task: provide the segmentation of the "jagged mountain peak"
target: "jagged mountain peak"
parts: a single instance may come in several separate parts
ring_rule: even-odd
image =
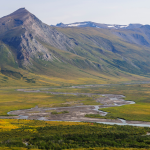
[[[41,42],[46,44],[57,48],[63,50],[67,50],[73,47],[73,42],[63,34],[55,29],[45,24],[34,15],[24,8],[20,8],[14,12],[9,15],[2,18],[0,18],[0,40],[4,43],[12,47],[17,55],[17,60],[21,66],[27,66],[32,64],[31,61],[32,59],[37,58],[35,59],[51,60],[52,58],[51,54],[48,49],[41,44]]]
[[[29,11],[24,8],[21,8],[8,15],[1,18],[0,19],[0,32],[5,32],[12,29],[13,28],[17,26],[18,26],[22,25],[24,21],[28,18],[30,17],[28,16],[33,16]]]
[[[19,14],[20,15],[24,15],[30,13],[27,9],[23,8],[19,8],[19,9],[10,14],[9,16],[18,15]]]
[[[1,18],[0,17],[0,22],[6,22],[7,20],[14,19],[24,20],[26,16],[31,15],[32,15],[28,10],[24,8],[21,8],[8,15]]]

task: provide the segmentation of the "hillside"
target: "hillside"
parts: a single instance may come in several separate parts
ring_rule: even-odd
[[[69,26],[58,27],[46,25],[35,16],[24,8],[22,8],[0,19],[0,69],[1,67],[0,80],[1,86],[26,86],[30,85],[35,86],[39,86],[43,85],[50,86],[59,86],[63,85],[68,86],[75,84],[98,84],[109,83],[124,82],[136,80],[149,80],[150,66],[150,25],[145,26],[137,24],[122,28],[121,26],[111,28],[105,27],[101,28],[96,26],[80,27]]]

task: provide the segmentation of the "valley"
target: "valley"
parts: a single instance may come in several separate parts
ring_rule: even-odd
[[[42,149],[50,148],[48,149],[57,149],[60,147],[63,149],[77,148],[75,145],[79,146],[81,150],[88,146],[95,148],[95,140],[97,149],[104,149],[103,147],[110,149],[139,149],[143,148],[148,149],[149,145],[147,141],[149,141],[150,124],[149,99],[150,95],[149,91],[150,85],[148,82],[141,84],[137,83],[106,85],[86,85],[66,87],[26,87],[22,88],[2,87],[0,89],[0,106],[1,110],[0,123],[0,139],[2,148],[13,150],[15,145],[16,149],[19,150],[24,148],[35,149],[35,148]],[[99,116],[86,117],[87,114],[98,114]],[[122,139],[121,145],[120,143],[116,138]],[[47,139],[51,139],[48,143]],[[81,139],[76,138],[81,136]],[[51,143],[51,140],[56,141]],[[80,141],[86,144],[81,144]],[[7,141],[8,138],[11,142]],[[116,119],[118,118],[124,118],[122,119]],[[61,139],[64,142],[60,142]],[[86,143],[82,141],[88,141]],[[132,145],[133,141],[135,145]]]
[[[5,150],[51,150],[66,150],[70,149],[83,150],[126,150],[128,149],[135,150],[139,149],[146,150],[150,149],[150,51],[150,25],[135,24],[123,25],[97,23],[89,21],[66,24],[60,23],[56,25],[48,25],[44,23],[33,14],[23,7],[4,17],[0,18],[0,149]]]
[[[79,106],[77,103],[74,103],[75,106],[69,107],[69,103],[70,104],[73,102],[64,103],[64,105],[67,105],[68,103],[68,107],[49,108],[39,108],[37,107],[25,110],[20,110],[12,111],[7,114],[12,115],[16,115],[18,116],[17,119],[21,119],[42,120],[49,121],[53,120],[66,121],[86,121],[86,122],[90,121],[95,122],[100,122],[104,120],[99,119],[86,118],[84,117],[88,114],[98,114],[101,116],[105,116],[107,113],[100,111],[99,110],[100,108],[115,107],[130,104],[134,104],[134,102],[130,101],[125,101],[121,98],[125,97],[121,95],[105,94],[100,94],[82,93],[58,93],[50,92],[48,93],[59,95],[75,95],[77,96],[81,95],[85,95],[89,97],[97,97],[95,101],[101,105],[83,105],[82,102]],[[116,119],[115,121],[113,119],[112,122],[118,122],[120,121]],[[68,112],[66,113],[59,114],[59,112]],[[35,92],[33,91],[23,91],[26,92]],[[108,121],[109,123],[110,120],[103,119],[106,121]],[[53,112],[56,112],[56,114],[53,114]]]
[[[115,116],[111,113],[106,113],[97,109],[107,110],[111,109],[117,111],[117,109],[124,110],[123,106],[124,107],[131,107],[132,111],[134,108],[134,105],[138,106],[137,98],[133,103],[129,98],[122,95],[110,94],[114,88],[115,88],[113,93],[118,92],[118,88],[122,88],[124,92],[120,94],[125,94],[128,90],[128,86],[133,90],[131,95],[134,95],[134,92],[137,92],[134,87],[138,87],[140,85],[142,91],[149,88],[144,88],[145,85],[150,85],[144,83],[142,84],[135,83],[129,84],[125,84],[119,85],[121,84],[107,85],[87,85],[67,87],[55,88],[39,88],[33,89],[35,88],[29,89],[14,89],[14,93],[18,93],[17,95],[28,97],[28,95],[33,98],[29,100],[33,103],[35,98],[37,98],[38,105],[35,103],[33,108],[29,109],[17,110],[5,113],[11,115],[6,117],[2,116],[0,118],[8,118],[25,119],[47,120],[78,121],[82,121],[105,122],[115,122],[122,123],[122,121],[116,118],[124,118],[121,116]],[[139,116],[138,120],[131,111],[131,113],[130,118],[128,122],[134,124],[134,119],[136,124],[141,121],[149,121],[149,119],[145,120],[145,119]],[[104,91],[109,94],[98,94],[98,90],[100,93]],[[42,100],[50,101],[46,103],[39,100],[40,96]],[[143,109],[137,108],[136,112],[140,111],[139,115]],[[57,112],[53,116],[52,112]],[[107,90],[111,92],[110,93],[106,92]],[[68,112],[66,113],[59,113],[60,112]],[[85,118],[89,116],[91,118]],[[15,116],[10,117],[14,114]],[[81,93],[84,91],[86,93]],[[146,122],[142,124],[147,124]],[[126,111],[124,115],[126,115]],[[135,117],[131,117],[132,115]],[[145,109],[146,111],[146,106]]]

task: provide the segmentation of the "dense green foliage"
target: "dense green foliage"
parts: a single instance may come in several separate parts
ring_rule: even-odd
[[[126,147],[137,148],[150,148],[150,136],[146,135],[148,131],[149,132],[150,132],[150,128],[145,127],[145,128],[140,127],[124,126],[120,126],[114,125],[114,126],[92,123],[88,123],[75,125],[71,124],[66,125],[62,123],[63,124],[58,125],[45,123],[44,121],[31,121],[25,124],[21,121],[20,127],[16,129],[13,129],[9,131],[1,130],[0,133],[0,146],[13,147],[19,147],[36,148],[49,150],[50,149],[59,150],[63,149],[76,148],[101,147],[122,147],[128,148]],[[14,123],[15,124],[19,124],[19,120],[18,122]]]

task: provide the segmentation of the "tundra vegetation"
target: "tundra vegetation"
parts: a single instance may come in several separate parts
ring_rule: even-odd
[[[136,120],[145,121],[150,121],[150,104],[149,106],[150,100],[150,91],[149,93],[150,88],[150,84],[129,84],[127,85],[121,84],[119,85],[107,85],[99,87],[95,87],[91,88],[92,87],[86,88],[67,88],[53,89],[49,89],[50,91],[57,92],[55,91],[59,92],[78,93],[88,93],[107,94],[113,94],[124,95],[125,97],[124,99],[129,101],[133,101],[135,102],[134,106],[133,104],[129,105],[126,105],[118,107],[104,108],[100,110],[106,111],[108,112],[107,116],[98,116],[99,119],[99,117],[104,118],[113,118],[111,119],[118,118],[122,118],[126,120],[133,120],[138,121]]]
[[[99,124],[95,123],[71,122],[43,121],[31,120],[3,119],[0,119],[0,149],[9,150],[46,149],[46,150],[53,149],[73,149],[82,150],[86,149],[101,150],[108,149],[121,150],[129,149],[133,150],[140,149],[150,149],[150,137],[148,133],[150,133],[150,128],[146,127],[141,127],[110,125]],[[128,105],[120,106],[122,107],[103,108],[103,110],[109,112],[107,116],[103,116],[106,118],[123,118],[127,120],[133,120],[150,121],[150,108],[149,104],[150,100],[150,91],[149,93],[150,84],[122,84],[118,85],[106,85],[98,87],[75,88],[63,87],[59,88],[39,87],[32,87],[25,90],[32,91],[36,91],[40,90],[42,92],[33,93],[29,92],[17,91],[15,87],[6,87],[0,88],[0,116],[6,115],[8,116],[7,112],[14,110],[31,108],[36,106],[41,107],[58,107],[66,105],[71,106],[85,104],[93,105],[97,104],[96,100],[97,96],[90,97],[82,95],[53,95],[49,93],[44,93],[44,91],[58,92],[81,93],[87,93],[110,94],[117,94],[126,95],[125,100],[131,100],[136,102],[136,104]],[[68,113],[66,112],[57,112],[53,111],[54,115],[61,113]]]
[[[107,149],[134,148],[143,148],[147,149],[150,148],[150,136],[146,134],[150,132],[150,128],[146,127],[144,128],[140,127],[126,126],[121,126],[113,125],[115,126],[94,123],[70,122],[60,122],[54,121],[52,122],[32,120],[26,120],[4,119],[0,121],[0,145],[4,150],[4,146],[8,148],[13,149],[13,147],[19,147],[24,150],[25,148],[32,149],[45,149],[47,150],[52,149],[56,150],[67,149],[77,148],[78,149],[84,149],[89,148],[100,147],[102,148],[94,148],[97,149],[101,149],[105,147],[110,147]]]

